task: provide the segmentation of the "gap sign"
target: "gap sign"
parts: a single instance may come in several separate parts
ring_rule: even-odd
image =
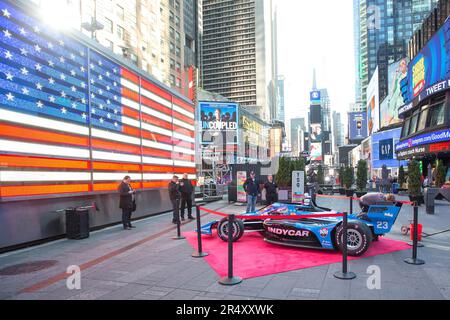
[[[379,143],[379,159],[382,160],[392,160],[393,158],[393,139],[388,139],[384,140],[380,140]]]

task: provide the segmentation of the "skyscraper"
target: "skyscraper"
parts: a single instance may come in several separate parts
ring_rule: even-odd
[[[416,29],[434,6],[438,0],[354,0],[354,11],[359,10],[359,21],[358,18],[358,12],[355,12],[355,32],[360,34],[355,37],[355,49],[360,51],[356,54],[357,72],[357,77],[356,88],[361,94],[357,93],[357,97],[361,96],[361,101],[365,106],[367,98],[366,93],[367,86],[378,64],[380,75],[379,83],[380,95],[380,101],[386,96],[388,87],[387,78],[388,65],[407,56],[407,43]]]
[[[278,87],[277,85],[278,91],[278,99],[277,97],[278,103],[277,120],[282,122],[285,123],[285,80],[284,76],[278,76]]]
[[[276,118],[277,99],[276,50],[276,20],[272,0],[203,0],[203,37],[202,52],[203,74],[202,84],[206,90],[220,94],[239,103],[248,110],[268,122]]]
[[[299,149],[299,131],[307,132],[306,127],[305,118],[293,118],[291,119],[290,140],[292,153],[295,155],[299,155],[300,151],[304,151]]]
[[[198,59],[195,59],[199,30],[199,11],[198,1],[192,0],[129,0],[125,1],[113,0],[28,0],[40,6],[43,10],[43,14],[48,13],[48,19],[60,18],[62,26],[70,26],[95,39],[102,45],[127,59],[141,69],[148,72],[157,79],[183,94],[187,95],[187,70],[190,66],[197,65]],[[103,25],[103,29],[93,32],[89,30],[92,21],[97,21]],[[55,16],[55,7],[60,11]]]

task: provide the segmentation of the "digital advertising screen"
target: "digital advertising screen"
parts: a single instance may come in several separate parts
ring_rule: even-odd
[[[391,138],[387,139],[381,140],[379,142],[379,159],[382,160],[389,160],[393,159],[394,155],[394,152],[393,139]]]
[[[372,135],[372,165],[373,169],[380,169],[384,164],[388,167],[398,167],[401,165],[406,165],[406,162],[398,161],[395,151],[395,146],[398,142],[400,138],[402,128],[395,128],[397,129],[388,130],[376,133]]]
[[[237,144],[236,137],[238,126],[238,104],[234,103],[216,102],[199,102],[200,115],[200,119],[202,127],[202,143],[207,144],[220,139],[227,144]]]
[[[319,123],[315,123],[317,124],[311,124],[311,128],[310,139],[312,142],[322,142],[324,138],[324,133],[322,130],[322,125]]]
[[[361,140],[365,139],[368,135],[367,124],[367,113],[365,112],[351,112],[347,115],[349,115],[349,140],[353,141],[357,140]]]
[[[8,154],[1,161],[0,198],[57,197],[67,194],[83,194],[97,192],[117,192],[118,183],[127,175],[131,177],[133,189],[156,189],[165,188],[175,172],[185,172],[195,179],[195,108],[189,100],[170,90],[146,73],[135,70],[133,66],[118,60],[111,50],[92,46],[87,42],[62,29],[53,28],[39,15],[23,10],[19,1],[0,1],[0,118],[4,125],[0,130],[0,154]]]
[[[314,91],[310,92],[310,100],[312,105],[320,105],[321,101],[321,92],[319,91]]]
[[[378,67],[377,67],[371,79],[367,88],[367,108],[368,130],[368,135],[378,131],[380,127],[379,124],[380,113],[379,104],[379,76]]]
[[[425,46],[408,65],[408,73],[402,82],[402,93],[405,105],[418,97],[420,102],[425,99],[430,95],[449,87],[448,76],[450,71],[448,57],[450,46],[448,45],[450,28],[450,18],[446,22],[438,31]],[[439,82],[443,82],[442,85],[435,88],[432,87]]]
[[[322,123],[322,107],[319,105],[311,105],[310,110],[310,123]]]
[[[323,143],[311,143],[310,150],[310,160],[313,161],[323,161],[322,144]]]
[[[380,104],[380,127],[383,128],[400,122],[398,112],[399,108],[404,105],[403,97],[401,91],[401,81],[407,77],[408,59],[404,58],[397,62],[392,64],[388,68],[388,95],[385,103]]]

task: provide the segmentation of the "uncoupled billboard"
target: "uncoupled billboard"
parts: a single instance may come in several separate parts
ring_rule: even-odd
[[[367,119],[367,113],[365,112],[350,112],[349,115],[349,140],[352,141],[362,140],[366,138],[368,136]]]
[[[199,102],[200,115],[200,119],[202,126],[202,144],[214,143],[212,142],[219,137],[221,139],[226,139],[224,144],[237,144],[236,135],[238,127],[238,104],[225,102]],[[222,135],[219,133],[225,133]]]
[[[450,71],[448,57],[450,49],[449,43],[450,39],[450,18],[445,23],[411,62],[408,67],[408,75],[402,82],[402,92],[405,103],[408,103],[417,98],[421,101],[425,99],[430,95],[436,93],[437,90],[431,88],[433,85],[450,78]]]

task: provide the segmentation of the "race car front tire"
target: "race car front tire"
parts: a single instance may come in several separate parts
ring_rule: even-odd
[[[229,227],[229,223],[228,218],[223,218],[219,223],[217,227],[217,233],[220,239],[226,242],[228,241]],[[238,241],[243,235],[245,230],[245,227],[243,221],[239,219],[235,219],[233,223],[232,229],[233,241],[234,242]]]
[[[349,221],[347,229],[347,251],[349,256],[360,256],[364,254],[368,249],[372,241],[372,235],[371,231],[369,227],[363,223],[358,221]],[[342,253],[343,247],[343,226],[341,223],[337,228],[335,235],[335,242],[338,248]]]

